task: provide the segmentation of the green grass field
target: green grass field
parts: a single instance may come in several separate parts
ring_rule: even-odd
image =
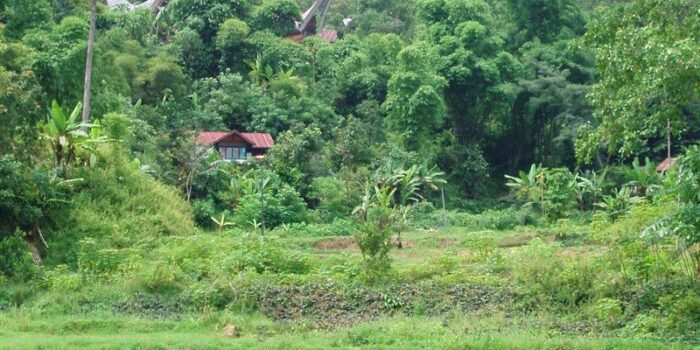
[[[228,282],[212,275],[195,284],[205,289],[219,285],[220,294],[228,295],[245,280],[250,290],[262,290],[257,297],[245,302],[227,296],[226,303],[219,305],[210,300],[197,305],[178,306],[165,301],[177,300],[182,291],[163,291],[162,299],[148,299],[150,294],[135,286],[130,274],[93,280],[81,278],[81,285],[65,287],[65,281],[27,298],[21,306],[8,308],[0,314],[0,349],[413,349],[693,349],[693,341],[633,334],[621,325],[606,327],[601,320],[591,315],[587,302],[576,305],[538,305],[527,310],[517,305],[520,298],[516,281],[522,260],[535,245],[552,248],[552,259],[571,262],[584,262],[604,254],[609,247],[586,239],[568,239],[547,229],[520,226],[510,230],[473,230],[456,227],[434,230],[413,230],[403,235],[405,249],[392,250],[393,269],[388,280],[369,287],[351,276],[362,256],[350,237],[317,237],[280,235],[278,242],[288,249],[304,256],[312,267],[306,274],[263,273],[232,276]],[[205,233],[188,239],[195,241],[225,242],[244,239]],[[148,301],[123,304],[124,299],[140,294]],[[202,269],[215,262],[203,259],[195,269]],[[142,258],[148,262],[161,252]],[[256,285],[275,286],[269,290]]]
[[[103,316],[61,317],[38,320],[28,320],[21,316],[11,319],[4,315],[2,321],[3,329],[0,333],[0,348],[5,349],[324,349],[328,348],[351,349],[533,349],[693,349],[689,346],[667,345],[652,341],[585,336],[565,336],[543,332],[521,332],[504,330],[500,332],[470,332],[471,319],[467,318],[445,324],[445,320],[422,317],[408,317],[388,318],[381,321],[330,330],[310,330],[301,325],[279,326],[263,318],[257,319],[231,317],[240,327],[240,335],[230,336],[200,315],[190,317],[185,315],[180,321],[162,321],[106,315]]]

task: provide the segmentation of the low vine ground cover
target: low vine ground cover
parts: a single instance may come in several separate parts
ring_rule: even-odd
[[[280,227],[265,237],[233,231],[164,238],[146,251],[134,248],[91,251],[90,241],[81,242],[79,256],[89,254],[91,264],[74,271],[61,266],[40,271],[38,278],[26,284],[9,285],[1,292],[0,349],[323,349],[327,348],[410,349],[692,349],[700,343],[697,331],[697,284],[668,277],[656,280],[642,252],[597,238],[593,225],[565,221],[551,226],[531,225],[494,229],[457,226],[413,229],[404,234],[404,249],[391,249],[392,268],[383,279],[370,284],[362,279],[361,254],[350,236],[314,235],[312,224],[305,235]],[[629,282],[626,278],[637,269],[647,269],[649,282]],[[627,254],[627,266],[619,268],[614,257]],[[642,256],[630,260],[631,253]]]

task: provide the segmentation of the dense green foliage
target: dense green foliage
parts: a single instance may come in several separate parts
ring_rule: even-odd
[[[336,29],[340,38],[331,44],[315,34],[294,42],[295,25],[312,0],[169,0],[162,9],[115,9],[98,0],[89,121],[80,121],[91,5],[89,0],[0,0],[0,347],[48,347],[40,337],[25,344],[15,339],[48,332],[60,347],[84,346],[92,341],[65,335],[85,329],[105,337],[116,329],[137,333],[140,324],[174,337],[159,344],[157,337],[111,338],[113,347],[192,347],[177,332],[191,325],[203,342],[200,348],[243,347],[274,347],[459,348],[654,348],[700,344],[700,285],[700,60],[700,5],[694,0],[336,0],[318,29]],[[241,163],[224,161],[215,149],[197,144],[198,132],[230,130],[271,133],[276,143],[266,155]],[[655,169],[669,151],[676,161],[667,169]]]

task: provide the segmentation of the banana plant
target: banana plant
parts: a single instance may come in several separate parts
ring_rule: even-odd
[[[580,209],[583,210],[587,203],[597,203],[601,194],[603,193],[606,183],[606,179],[608,168],[604,168],[600,174],[594,171],[587,171],[582,174],[577,174],[575,179],[576,183],[574,189],[576,193],[577,199],[579,201]],[[596,206],[593,205],[594,211]]]
[[[55,160],[58,166],[68,165],[76,160],[76,151],[78,147],[89,151],[94,151],[94,148],[90,145],[103,139],[99,132],[99,124],[92,124],[82,123],[78,121],[82,108],[82,103],[78,102],[72,112],[67,117],[59,104],[54,100],[49,111],[49,115],[46,122],[43,126],[44,137],[50,140],[54,151]],[[86,132],[90,128],[90,133]]]
[[[211,217],[211,220],[216,224],[218,233],[221,233],[225,227],[234,225],[233,224],[233,223],[226,221],[225,214],[221,214],[221,218],[218,219],[214,217]]]
[[[528,172],[520,171],[517,177],[508,175],[504,175],[508,181],[505,185],[513,190],[517,198],[528,201],[525,205],[541,204],[545,193],[545,189],[544,172],[542,167],[536,164],[532,164]]]
[[[644,201],[642,197],[635,196],[632,190],[628,187],[622,187],[611,195],[607,195],[603,196],[602,201],[595,204],[597,206],[607,211],[609,216],[614,220],[628,212],[633,205]]]
[[[645,159],[645,164],[641,166],[639,158],[635,158],[632,164],[632,168],[626,171],[626,176],[630,181],[624,186],[630,187],[636,196],[649,196],[655,190],[660,189],[661,178],[657,172],[653,162],[648,158]]]
[[[272,67],[263,63],[262,57],[258,55],[255,61],[246,61],[246,63],[250,69],[249,76],[251,80],[258,86],[260,86],[263,90],[267,90],[268,83],[275,77],[274,71]]]

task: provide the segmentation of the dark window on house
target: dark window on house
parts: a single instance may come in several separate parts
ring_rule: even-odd
[[[224,160],[243,160],[247,159],[246,152],[246,147],[219,147],[219,151],[221,155]]]

